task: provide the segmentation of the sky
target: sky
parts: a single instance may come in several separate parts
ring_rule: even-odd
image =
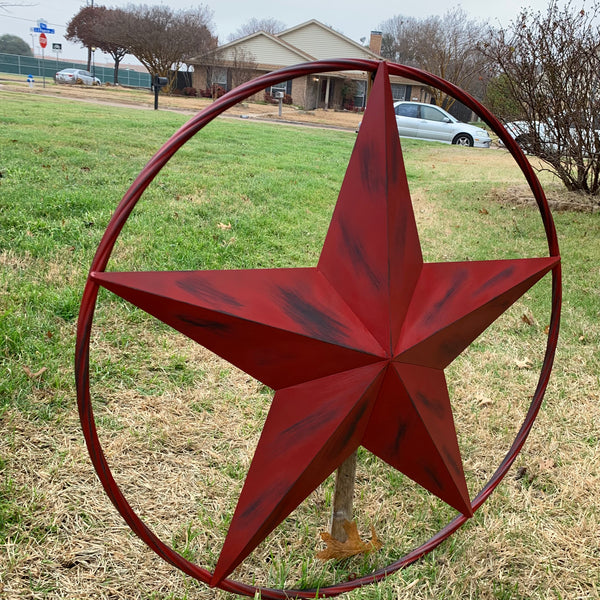
[[[229,36],[252,18],[273,18],[283,23],[289,28],[314,18],[357,42],[364,38],[368,39],[371,31],[379,28],[384,21],[397,15],[421,18],[433,15],[442,15],[448,10],[448,0],[430,0],[426,2],[394,3],[387,0],[330,0],[326,2],[322,0],[207,0],[201,3],[212,11],[214,31],[218,36],[220,44],[228,41]],[[40,54],[39,35],[30,31],[41,20],[45,21],[48,27],[55,30],[55,34],[48,36],[48,45],[44,54],[52,53],[52,43],[62,43],[61,59],[86,61],[87,53],[85,49],[64,39],[67,24],[77,12],[92,0],[0,0],[0,26],[0,35],[7,34],[18,35],[34,48],[36,56]],[[524,4],[534,10],[545,11],[549,0],[503,0],[499,2],[490,2],[483,0],[463,0],[460,5],[470,18],[487,22],[495,26],[507,26],[518,14]],[[174,10],[194,7],[192,0],[171,0],[165,3],[158,0],[95,0],[95,4],[110,7],[125,7],[131,4],[166,4]],[[110,62],[109,56],[96,53],[96,63]],[[124,62],[135,62],[126,57]]]

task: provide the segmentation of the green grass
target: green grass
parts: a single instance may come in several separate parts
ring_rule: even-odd
[[[94,253],[115,206],[144,165],[186,118],[178,114],[102,106],[0,92],[0,436],[0,544],[11,548],[10,568],[0,574],[0,590],[27,566],[27,549],[54,533],[66,549],[78,536],[54,517],[52,494],[41,492],[59,474],[88,462],[74,428],[73,356],[75,327],[81,294]],[[564,315],[557,367],[537,434],[518,461],[529,469],[523,483],[507,483],[459,534],[418,564],[381,585],[354,592],[351,598],[547,598],[546,589],[564,597],[597,591],[600,583],[578,573],[593,573],[593,556],[557,573],[561,581],[539,575],[542,551],[535,524],[553,528],[565,554],[565,523],[576,523],[588,537],[599,517],[593,505],[583,517],[580,499],[599,492],[597,459],[600,355],[600,226],[598,214],[557,213],[556,218],[564,264]],[[317,260],[356,135],[351,133],[222,120],[212,123],[178,153],[148,189],[120,236],[108,269],[203,269],[308,266]],[[125,435],[124,455],[140,453],[150,466],[195,452],[191,478],[216,495],[191,499],[195,512],[164,535],[186,557],[210,567],[230,518],[228,510],[244,477],[248,450],[260,431],[270,396],[268,390],[243,381],[230,369],[200,360],[195,350],[145,314],[104,291],[100,294],[95,323],[99,335],[90,366],[99,426],[106,441],[116,444]],[[425,260],[472,260],[544,255],[547,248],[536,209],[491,200],[491,190],[523,183],[520,175],[500,151],[481,151],[402,140]],[[360,451],[357,511],[362,531],[370,521],[389,543],[379,555],[324,567],[314,559],[315,535],[329,508],[333,483],[327,480],[281,534],[261,549],[270,564],[249,566],[249,578],[273,586],[319,586],[379,568],[398,558],[449,520],[453,512],[365,452]],[[548,313],[549,284],[545,281],[535,287],[454,366],[449,378],[458,416],[466,425],[460,444],[471,465],[469,484],[474,487],[491,474],[479,465],[479,452],[495,466],[517,427],[511,410],[524,411],[539,369]],[[239,421],[219,424],[201,444],[192,432],[175,445],[174,438],[182,414],[152,411],[188,396],[191,422],[201,424],[223,415]],[[19,453],[24,431],[39,431],[42,437],[70,436],[66,451],[58,442],[39,454],[39,480]],[[204,593],[205,587],[182,582],[160,584],[162,593],[140,583],[134,597],[181,598]],[[43,597],[58,597],[61,581],[48,566],[29,586]],[[75,511],[93,532],[105,525],[90,507],[78,508],[75,501],[65,512]],[[535,471],[537,456],[552,448],[556,468]],[[511,544],[519,547],[516,563],[507,570],[502,549]],[[532,368],[516,369],[515,360],[530,359]],[[526,311],[535,318],[533,326],[520,319]],[[487,560],[493,566],[483,575],[478,566]],[[578,472],[577,481],[566,481],[567,473]],[[477,373],[469,372],[470,360],[476,360]],[[536,512],[540,494],[546,504]]]

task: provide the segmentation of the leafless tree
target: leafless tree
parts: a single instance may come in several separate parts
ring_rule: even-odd
[[[113,40],[124,47],[144,65],[153,76],[167,77],[171,86],[174,73],[191,57],[204,54],[216,46],[217,41],[212,31],[211,13],[209,9],[201,5],[194,9],[175,11],[165,5],[153,6],[142,5],[138,6],[129,6],[125,9],[126,17],[126,25]]]
[[[386,58],[404,64],[417,67],[443,78],[468,91],[480,91],[481,83],[487,73],[485,57],[478,51],[478,44],[487,32],[487,26],[483,23],[469,19],[466,13],[458,7],[448,11],[443,17],[433,16],[422,19],[398,15],[384,22],[381,27],[383,34],[381,54]],[[454,103],[454,99],[432,87],[431,92],[435,103],[447,109]]]
[[[274,35],[284,30],[285,28],[285,24],[277,19],[271,18],[258,19],[256,18],[251,18],[248,22],[244,24],[228,37],[228,41],[233,41],[253,34],[262,31]]]
[[[573,7],[571,1],[560,9],[556,1],[552,0],[544,13],[523,9],[516,20],[506,29],[497,31],[483,47],[483,51],[498,65],[499,74],[508,99],[509,114],[500,115],[507,119],[520,119],[520,140],[526,148],[544,161],[545,168],[556,174],[568,189],[596,196],[600,193],[600,30],[598,23],[600,5],[596,2],[589,10]]]
[[[254,55],[248,51],[242,48],[234,48],[233,50],[232,59],[229,65],[231,68],[231,80],[232,87],[235,87],[250,80],[258,74],[256,69],[257,65]]]
[[[26,7],[33,6],[35,5],[29,4],[24,4],[19,2],[15,3],[6,1],[4,0],[0,0],[0,10],[7,12],[9,12],[7,8],[14,7]]]

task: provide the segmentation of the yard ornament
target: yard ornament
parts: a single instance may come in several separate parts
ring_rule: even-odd
[[[417,69],[385,62],[349,59],[307,63],[262,76],[229,92],[182,127],[149,162],[121,201],[99,245],[84,291],[77,332],[76,373],[80,418],[90,456],[107,494],[134,532],[162,558],[197,579],[231,592],[253,596],[259,589],[263,598],[332,596],[381,579],[423,556],[452,534],[481,506],[509,469],[525,441],[542,402],[557,343],[560,306],[560,262],[557,239],[544,193],[526,157],[492,114],[465,93],[449,83]],[[223,111],[264,88],[302,75],[345,70],[360,70],[377,74],[317,266],[310,268],[177,272],[106,272],[113,246],[126,220],[152,179],[185,142]],[[96,433],[89,386],[89,357],[93,315],[100,286],[111,291],[234,364],[276,392],[213,573],[186,560],[158,538],[137,516],[113,478]],[[428,263],[423,260],[396,124],[388,75],[399,75],[443,90],[477,112],[501,138],[521,168],[539,205],[549,247],[549,257],[504,260]],[[452,506],[459,514],[430,540],[400,560],[369,575],[316,590],[284,590],[256,587],[229,579],[233,570],[317,487],[361,446]],[[475,498],[469,498],[444,369],[514,302],[547,273],[552,272],[552,311],[544,362],[528,413],[507,455]]]

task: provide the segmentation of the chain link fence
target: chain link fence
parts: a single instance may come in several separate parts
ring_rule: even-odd
[[[31,75],[36,79],[47,78],[53,80],[56,72],[66,68],[86,69],[86,65],[79,63],[64,61],[56,59],[31,57],[11,54],[0,53],[0,72],[26,76]],[[119,71],[119,84],[125,86],[151,88],[151,77],[149,73],[121,67]],[[114,69],[102,66],[94,66],[95,75],[104,83],[114,83]]]

